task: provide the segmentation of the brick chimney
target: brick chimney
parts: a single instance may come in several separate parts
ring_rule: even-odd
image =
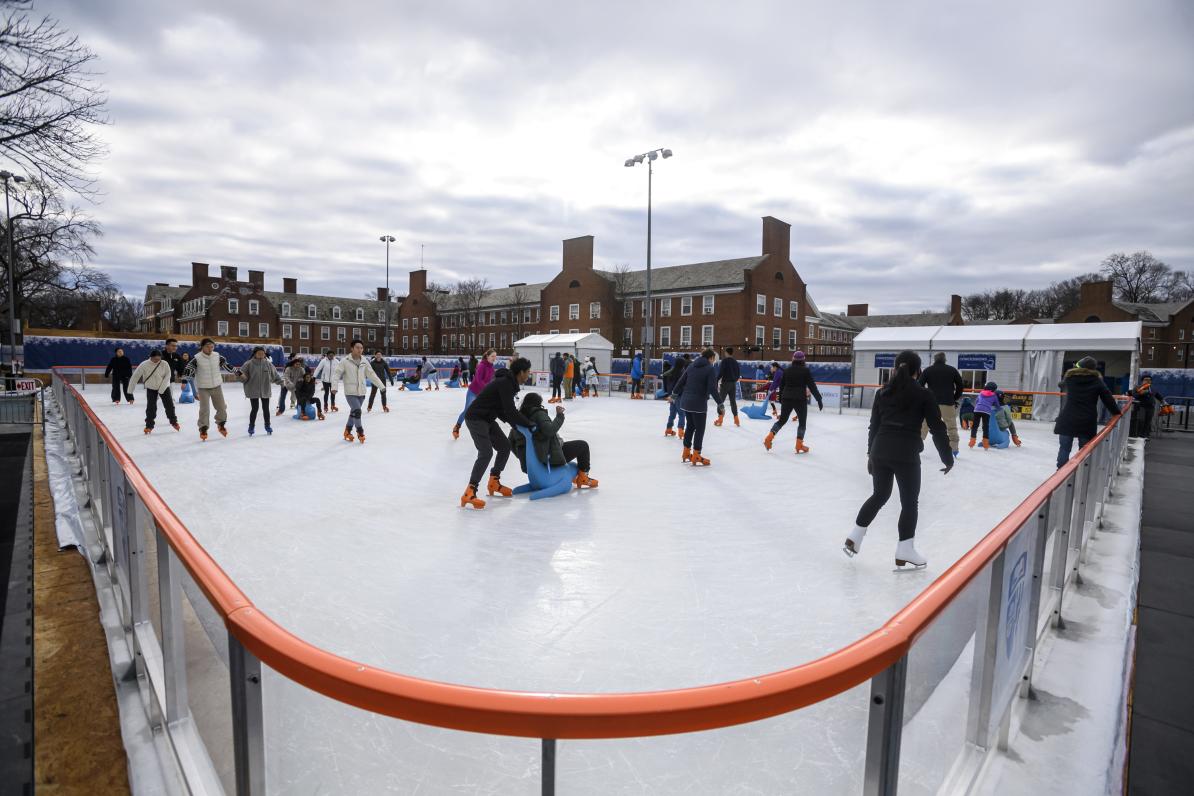
[[[424,268],[409,272],[409,295],[414,296],[425,292],[427,285],[427,272]]]
[[[949,325],[963,325],[962,308],[962,296],[955,294],[950,298],[950,316]]]
[[[1113,298],[1113,286],[1111,281],[1097,281],[1082,284],[1080,288],[1080,306],[1099,305],[1110,304]]]
[[[860,304],[850,304],[847,308],[847,316],[867,316],[869,311],[869,304],[865,303]]]
[[[377,300],[384,303],[388,302],[389,296],[389,292],[387,288],[383,287],[377,287]]]
[[[209,267],[207,263],[192,262],[192,281],[194,285],[200,285],[208,280],[209,272]]]
[[[776,255],[780,261],[788,261],[790,257],[790,225],[771,216],[763,217],[762,254],[769,254]]]
[[[264,290],[264,286],[265,276],[264,271],[258,270],[248,270],[248,279],[249,283],[255,286],[259,290]]]
[[[169,282],[157,282],[156,281],[155,286],[169,286]]]
[[[227,281],[236,282],[238,277],[238,271],[237,267],[231,266],[220,266],[221,278]]]
[[[285,277],[283,279],[283,293],[290,294],[297,294],[297,278]]]
[[[594,239],[592,235],[563,240],[563,272],[578,271],[593,271]]]

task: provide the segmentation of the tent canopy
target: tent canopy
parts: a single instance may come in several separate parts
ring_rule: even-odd
[[[1110,323],[1034,324],[966,326],[939,326],[867,328],[854,338],[855,351],[889,351],[901,348],[924,351],[933,349],[954,350],[979,347],[989,351],[1049,350],[1138,351],[1142,325],[1139,321]]]
[[[537,334],[518,339],[513,345],[518,354],[530,360],[534,370],[544,371],[549,369],[550,359],[555,352],[570,353],[580,358],[594,357],[598,371],[602,373],[609,373],[614,344],[598,333],[565,333],[563,334]]]
[[[974,348],[984,351],[1023,351],[1026,329],[1031,329],[1032,325],[983,325],[981,326],[941,326],[932,338],[932,347],[951,350]]]
[[[1071,351],[1100,350],[1137,351],[1142,333],[1142,322],[1120,322],[1030,325],[1025,342],[1025,349]]]

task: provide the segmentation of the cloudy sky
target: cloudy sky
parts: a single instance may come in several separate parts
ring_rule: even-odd
[[[676,156],[658,165],[654,187],[654,265],[756,255],[763,215],[792,223],[792,260],[824,310],[859,301],[889,313],[942,307],[950,294],[1003,286],[1033,287],[1095,268],[1106,253],[1147,249],[1177,268],[1194,269],[1194,7],[1186,0],[1018,2],[782,2],[712,3],[420,2],[280,0],[39,0],[36,9],[56,16],[99,54],[112,122],[103,132],[111,153],[98,169],[103,200],[89,209],[105,228],[95,262],[136,295],[151,281],[188,282],[191,260],[265,269],[271,290],[293,275],[304,290],[352,296],[385,282],[382,232],[395,235],[390,278],[401,289],[423,246],[432,280],[479,276],[495,284],[549,279],[559,268],[561,239],[592,233],[600,266],[644,263],[647,173],[622,167],[627,155],[667,146]]]

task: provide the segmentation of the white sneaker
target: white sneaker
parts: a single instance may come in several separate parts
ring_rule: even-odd
[[[922,568],[927,565],[927,560],[916,550],[912,539],[903,540],[898,543],[895,555],[895,563],[898,568],[911,565],[915,568]]]
[[[860,552],[862,542],[867,532],[867,528],[856,525],[848,535],[843,547],[843,551],[849,556],[852,557]]]

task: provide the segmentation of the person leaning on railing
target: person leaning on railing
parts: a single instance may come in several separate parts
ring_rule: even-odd
[[[1097,434],[1098,416],[1098,406],[1101,401],[1111,415],[1119,414],[1120,410],[1097,368],[1097,361],[1090,355],[1079,360],[1074,368],[1066,371],[1062,385],[1065,400],[1054,426],[1054,432],[1059,438],[1059,448],[1056,465],[1059,470],[1068,460],[1076,438],[1080,449],[1088,444]]]

